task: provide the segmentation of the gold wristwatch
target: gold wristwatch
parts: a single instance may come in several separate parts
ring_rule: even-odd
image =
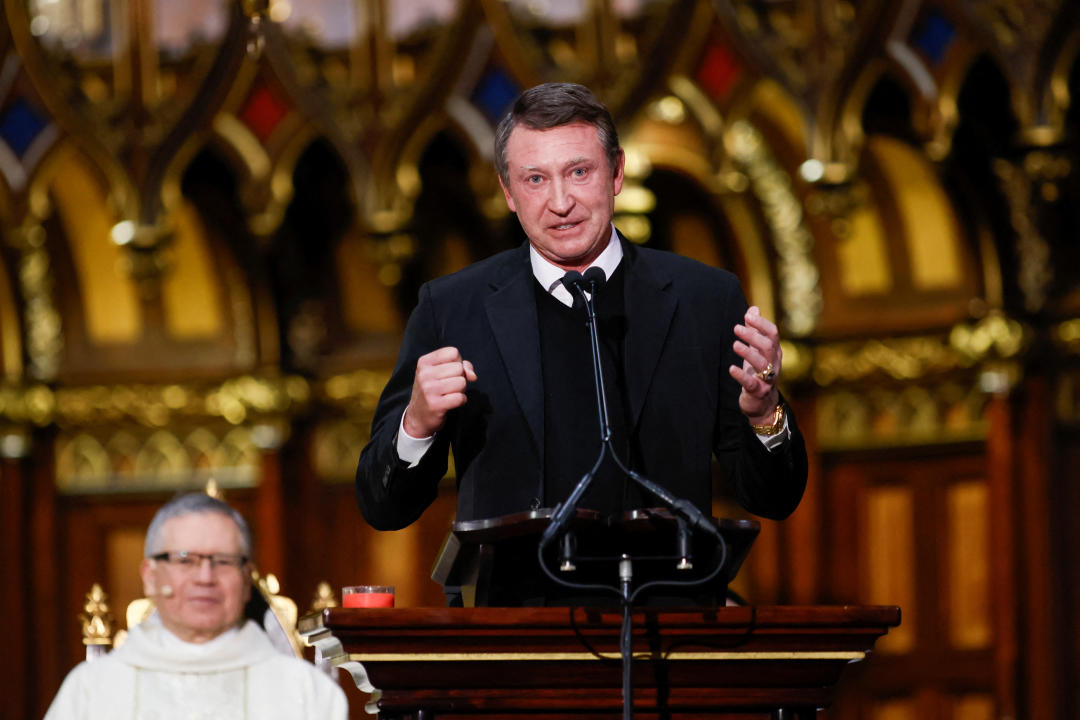
[[[785,408],[784,403],[780,402],[775,409],[772,423],[764,425],[750,424],[756,434],[766,436],[772,436],[778,434],[784,428],[785,412]]]

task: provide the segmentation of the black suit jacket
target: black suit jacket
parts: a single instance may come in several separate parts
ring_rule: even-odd
[[[453,449],[458,485],[458,521],[488,518],[540,507],[552,507],[566,498],[543,498],[544,416],[540,345],[534,284],[527,243],[425,284],[407,326],[396,367],[377,405],[370,442],[361,453],[356,476],[357,497],[364,517],[376,529],[397,529],[412,523],[436,497],[438,483],[447,470],[448,449]],[[738,406],[739,385],[728,374],[728,366],[742,362],[732,349],[734,326],[742,321],[747,305],[736,276],[675,254],[633,246],[620,238],[624,250],[627,327],[624,350],[629,416],[642,451],[639,472],[711,515],[711,455],[720,459],[735,499],[753,514],[779,519],[793,512],[803,494],[807,472],[806,450],[792,413],[788,415],[792,438],[772,453],[759,442]],[[474,365],[478,379],[467,388],[468,403],[450,412],[445,425],[417,467],[411,469],[396,456],[395,440],[401,417],[409,401],[418,357],[443,346],[454,346]]]

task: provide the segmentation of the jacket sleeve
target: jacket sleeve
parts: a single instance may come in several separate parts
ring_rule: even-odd
[[[787,416],[790,436],[782,445],[770,451],[758,439],[743,415],[740,430],[741,437],[738,450],[729,454],[725,467],[729,489],[736,502],[753,514],[776,520],[782,520],[791,514],[800,502],[806,486],[808,466],[805,444],[793,414],[789,411]]]
[[[379,400],[373,419],[370,441],[360,454],[355,480],[357,499],[363,516],[372,527],[381,530],[400,529],[414,522],[435,499],[439,481],[447,471],[448,441],[449,433],[446,428],[436,435],[435,441],[415,468],[411,468],[397,456],[396,439],[401,419],[410,399],[417,360],[423,355],[441,346],[435,327],[433,305],[428,287],[421,288],[419,303],[409,319],[396,366]]]

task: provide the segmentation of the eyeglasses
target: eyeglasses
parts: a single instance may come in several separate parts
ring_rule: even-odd
[[[193,571],[202,566],[203,561],[209,561],[212,570],[223,568],[241,569],[247,562],[248,558],[242,555],[219,553],[203,553],[184,551],[165,551],[152,556],[152,560],[165,562],[178,567],[182,570]]]

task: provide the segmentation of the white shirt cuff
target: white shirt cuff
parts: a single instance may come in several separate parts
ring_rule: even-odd
[[[434,435],[423,438],[414,438],[407,433],[404,428],[404,420],[405,414],[403,411],[395,443],[398,456],[402,461],[408,463],[408,468],[415,468],[434,441]]]
[[[790,437],[790,431],[786,415],[783,420],[783,425],[780,431],[773,435],[765,435],[757,434],[756,436],[769,451],[772,451],[784,444]]]

